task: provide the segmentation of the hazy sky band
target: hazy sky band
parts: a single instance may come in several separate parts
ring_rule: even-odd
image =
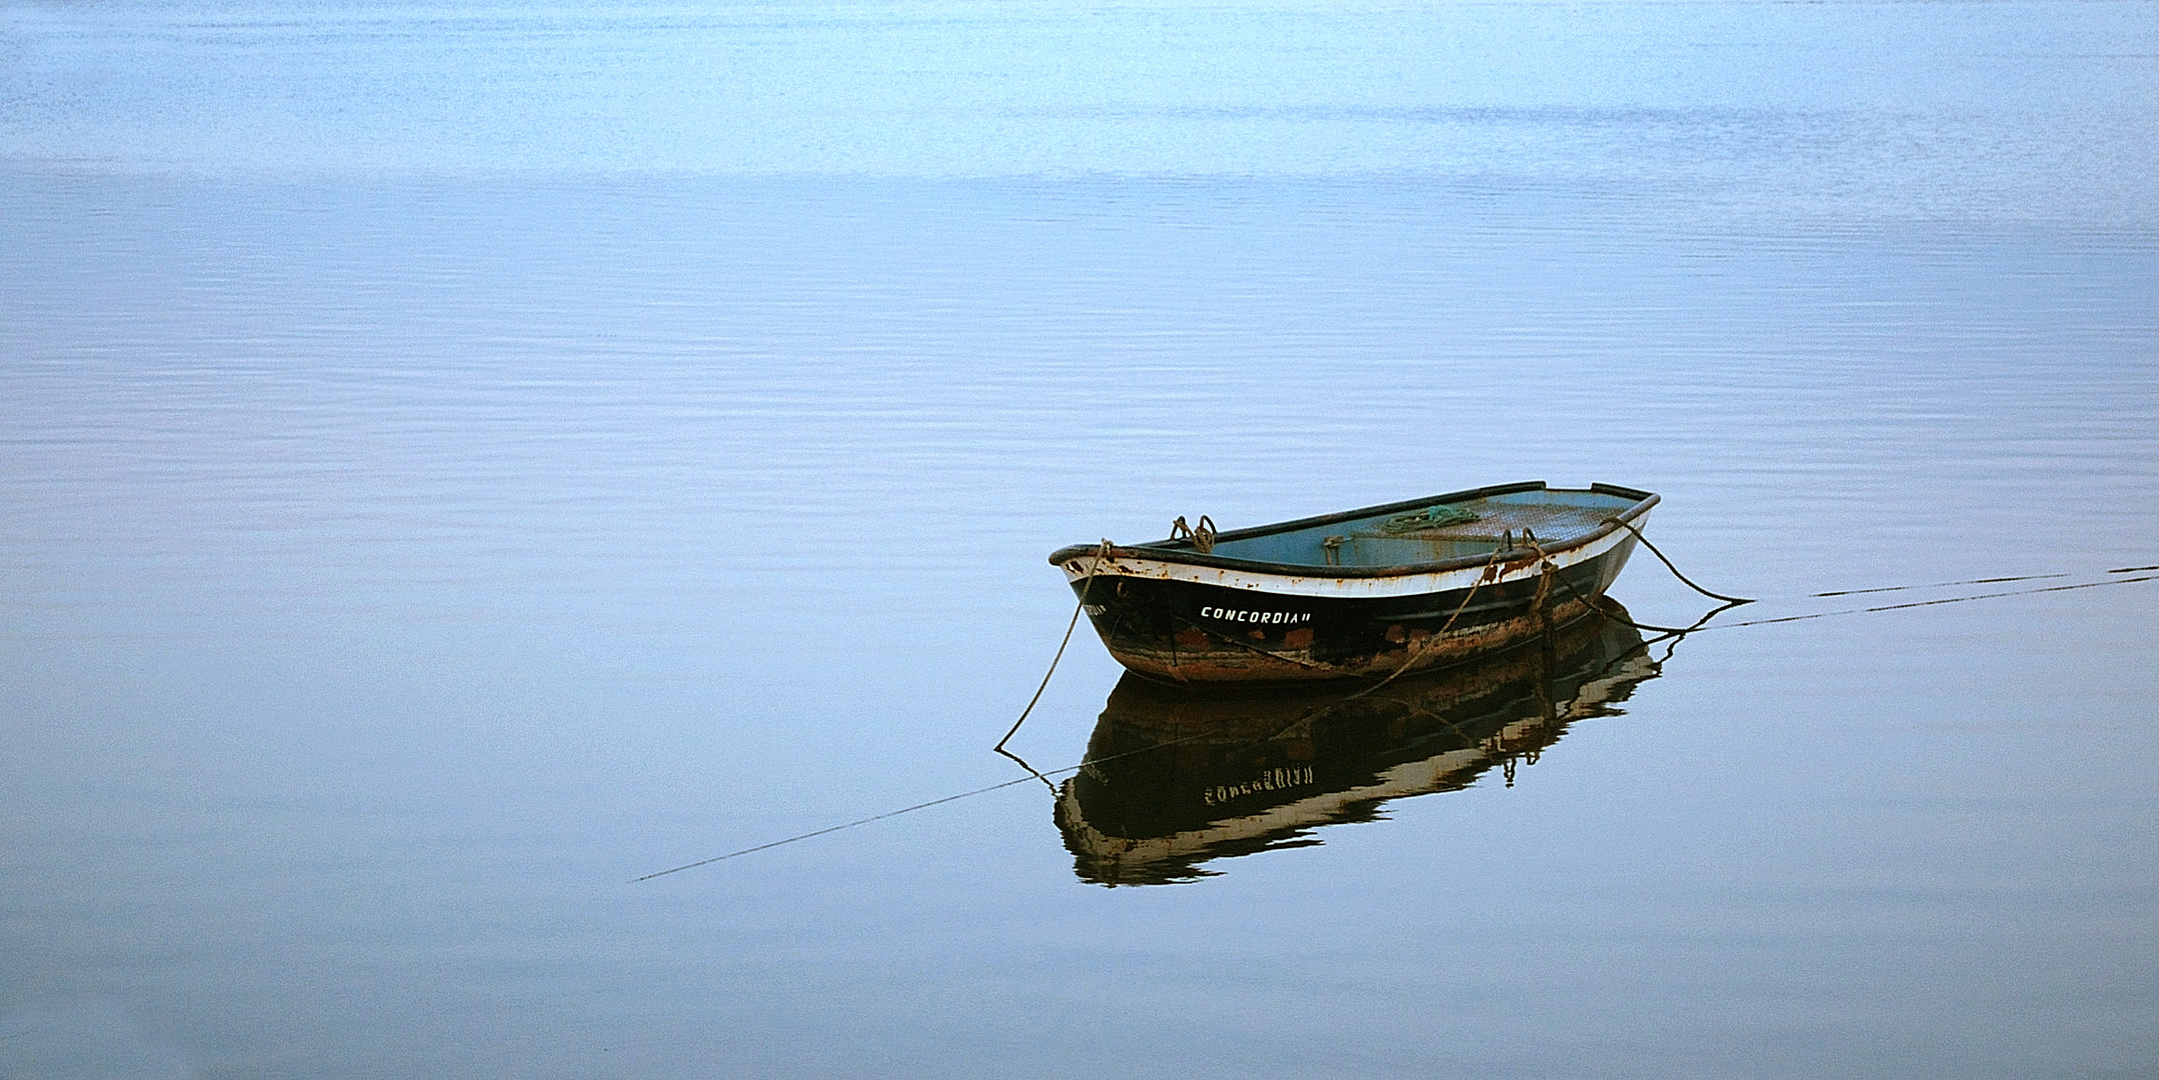
[[[1828,199],[1916,213],[2140,221],[2156,219],[2159,25],[2147,3],[1885,5],[1699,4],[1117,4],[764,4],[693,8],[569,5],[535,11],[368,3],[302,11],[283,4],[8,4],[0,8],[0,159],[22,166],[129,172],[623,171],[949,177],[1079,174],[1507,177],[1655,188],[1676,180],[1803,201]]]

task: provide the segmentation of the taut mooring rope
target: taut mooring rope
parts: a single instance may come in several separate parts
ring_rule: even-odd
[[[1700,628],[1705,631],[1792,622],[1846,615],[1883,612],[2003,597],[2081,590],[2096,587],[2159,580],[2159,574],[2134,577],[2118,577],[2076,584],[2014,590],[1903,603],[1864,608],[1812,613],[1789,616],[1741,621]],[[2127,571],[2108,571],[2112,573],[2134,572],[2132,567]],[[2013,580],[2032,580],[2028,577]]]
[[[2073,591],[2109,585],[2159,581],[2159,565],[2122,567],[2104,572],[2111,575],[2142,575],[2071,584],[1744,621],[1712,626],[1703,625],[1724,610],[1755,601],[1712,593],[1689,580],[1633,526],[1612,519],[1635,534],[1683,582],[1703,595],[1726,602],[1687,628],[1670,628],[1638,623],[1613,613],[1585,597],[1561,573],[1531,537],[1528,542],[1544,565],[1547,581],[1554,576],[1598,615],[1640,629],[1657,632],[1677,641],[1697,632],[1801,621],[1836,616],[1883,612],[2011,596]],[[1147,753],[1202,737],[1205,732],[1043,773],[1002,749],[1035,708],[1062,658],[1101,565],[1111,546],[1105,538],[1096,563],[1083,587],[1072,619],[1040,685],[1019,718],[995,748],[997,752],[1020,763],[1029,775],[726,853],[631,879],[633,884],[767,850],[1019,785],[1030,780],[1075,773],[1091,762],[1096,764],[1139,753]],[[2045,579],[2071,575],[2047,573],[1925,585],[1837,591],[1813,594],[1820,597],[1947,586]],[[1281,730],[1287,731],[1334,708],[1383,688],[1410,669],[1407,664],[1378,682],[1309,711]],[[1474,583],[1462,603],[1440,632],[1450,628],[1474,595],[1479,583]],[[1645,642],[1635,648],[1645,649],[1654,642]],[[1497,561],[1497,550],[1487,568]]]
[[[1024,777],[878,814],[837,825],[751,847],[631,879],[632,884],[824,835],[1024,783],[1040,776],[1030,769],[1030,776]]]

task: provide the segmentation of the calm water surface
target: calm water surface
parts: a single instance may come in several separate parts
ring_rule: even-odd
[[[888,7],[467,11],[418,5],[7,5],[0,19],[0,1077],[740,1076],[2148,1076],[2159,1070],[2159,583],[2106,571],[2159,563],[2159,20],[2150,4]],[[1036,782],[990,751],[1049,664],[1073,599],[1043,555],[1071,541],[1155,539],[1178,514],[1237,526],[1520,478],[1660,491],[1652,537],[1700,582],[1764,599],[1720,624],[2068,584],[2094,587],[1706,631],[1641,655],[1616,627],[1378,697],[1300,738],[1277,738],[1283,701],[1171,701],[1129,685],[1084,629],[1013,748],[1046,771],[1208,730],[1223,736]],[[1613,591],[1642,622],[1689,623],[1706,605],[1642,557]],[[638,876],[1018,777],[1023,784],[653,880]],[[1824,599],[1824,591],[2036,574],[2065,577]],[[1088,827],[1155,845],[1109,858]]]

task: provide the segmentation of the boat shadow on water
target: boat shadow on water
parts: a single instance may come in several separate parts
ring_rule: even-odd
[[[1058,787],[1054,816],[1082,881],[1110,886],[1182,883],[1217,874],[1202,863],[1269,850],[1318,844],[1321,826],[1379,819],[1389,800],[1464,788],[1496,767],[1511,787],[1518,766],[1533,763],[1577,720],[1620,713],[1618,704],[1661,669],[1619,605],[1606,602],[1615,617],[1591,616],[1481,660],[1401,679],[1367,691],[1212,691],[1166,685],[1127,673],[1110,694],[1079,771]]]

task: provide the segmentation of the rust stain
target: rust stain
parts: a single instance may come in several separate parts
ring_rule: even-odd
[[[1245,646],[1242,639],[1216,639],[1199,628],[1182,628],[1158,648],[1122,640],[1111,645],[1111,651],[1127,668],[1145,675],[1178,683],[1305,681],[1347,677],[1364,678],[1391,675],[1404,668],[1421,669],[1450,663],[1516,642],[1590,613],[1586,605],[1570,599],[1539,612],[1525,611],[1509,619],[1435,637],[1429,629],[1392,625],[1384,637],[1397,647],[1349,660],[1317,663],[1309,655],[1311,628],[1302,628],[1282,635],[1279,649]]]

